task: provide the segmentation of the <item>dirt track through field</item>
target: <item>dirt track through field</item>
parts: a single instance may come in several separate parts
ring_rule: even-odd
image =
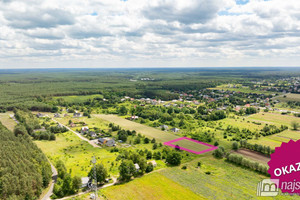
[[[245,156],[245,157],[255,161],[257,161],[263,164],[267,164],[270,160],[270,157],[267,156],[257,152],[251,151],[247,149],[240,149],[237,151],[233,151],[232,153],[240,154],[241,155]]]

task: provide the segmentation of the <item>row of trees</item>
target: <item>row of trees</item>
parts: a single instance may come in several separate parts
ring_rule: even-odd
[[[240,143],[240,147],[255,151],[263,154],[268,155],[272,154],[275,150],[273,148],[272,150],[270,146],[268,146],[257,144],[251,144],[246,141],[248,140],[241,140]]]
[[[244,167],[246,167],[259,172],[264,174],[268,176],[269,176],[268,171],[268,167],[257,162],[249,160],[240,155],[234,154],[229,154],[228,156],[227,154],[226,160],[228,161]]]

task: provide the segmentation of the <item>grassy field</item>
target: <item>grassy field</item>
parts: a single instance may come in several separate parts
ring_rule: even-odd
[[[206,146],[189,140],[182,140],[178,141],[171,144],[178,145],[181,147],[189,149],[194,151],[198,151],[197,152],[205,150],[211,148],[211,147]]]
[[[300,122],[300,118],[299,118],[292,116],[287,115],[283,115],[276,113],[262,113],[262,112],[250,116],[245,119],[255,120],[261,122],[278,125],[285,125],[290,126],[292,121],[296,121]]]
[[[103,98],[103,95],[97,94],[93,95],[87,95],[77,96],[79,95],[75,96],[62,96],[52,98],[54,99],[64,99],[65,102],[70,103],[82,103],[88,100],[88,99],[99,98]]]
[[[179,138],[179,137],[170,133],[156,129],[155,128],[144,125],[130,121],[115,115],[109,115],[95,114],[94,117],[97,117],[103,120],[105,120],[116,124],[121,126],[122,128],[130,130],[134,130],[139,133],[140,133],[145,136],[150,138],[154,138],[159,142],[166,142],[175,139]]]
[[[283,96],[276,97],[276,99],[280,100],[282,102],[294,101],[298,101],[299,103],[300,99],[300,94],[295,94],[289,93],[287,94],[286,94]],[[285,96],[287,97],[284,97]]]
[[[256,187],[259,181],[263,180],[267,177],[250,170],[228,163],[223,160],[219,160],[212,157],[205,156],[191,162],[187,166],[187,170],[183,170],[179,167],[169,168],[165,170],[160,171],[159,173],[176,182],[198,194],[208,199],[260,199],[256,195]],[[292,197],[287,197],[279,196],[275,199],[292,199]],[[198,160],[202,162],[201,168],[196,168]],[[273,198],[262,197],[261,199],[271,199]],[[209,175],[205,174],[208,171],[212,173]],[[298,197],[294,197],[295,199]]]
[[[79,138],[74,133],[70,132],[65,132],[67,133],[57,134],[56,141],[34,141],[54,164],[57,159],[63,160],[68,170],[71,169],[72,171],[72,175],[77,175],[82,177],[87,176],[91,166],[90,159],[91,161],[92,156],[96,156],[98,162],[103,164],[108,170],[111,166],[111,162],[115,162],[116,155],[115,153],[111,153],[105,149],[95,148],[93,147],[85,141],[83,141]],[[110,172],[111,174],[116,175],[118,170],[114,166]]]
[[[100,194],[102,195],[102,199],[125,200],[151,200],[149,199],[158,200],[171,200],[192,199],[197,200],[206,199],[197,194],[188,189],[173,181],[158,173],[152,173],[136,179],[128,183],[120,185],[110,187],[100,190]],[[82,200],[89,199],[89,194],[87,194],[75,199]]]
[[[217,90],[232,91],[246,93],[252,93],[261,94],[265,94],[269,95],[270,94],[274,94],[274,92],[259,90],[258,89],[256,90],[251,89],[247,87],[243,87],[239,86],[237,88],[233,88],[233,85],[232,87],[228,87],[228,85],[222,85],[218,86],[214,88],[208,88],[212,90]]]
[[[6,112],[8,113],[0,113],[0,120],[2,124],[10,130],[13,131],[16,124],[17,126],[17,124],[12,118],[11,119],[9,115],[14,113],[10,112]]]

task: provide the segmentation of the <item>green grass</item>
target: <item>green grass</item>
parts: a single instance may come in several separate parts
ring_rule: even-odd
[[[56,141],[34,141],[42,150],[53,163],[58,159],[62,160],[65,164],[68,170],[72,170],[72,175],[77,175],[83,177],[87,175],[91,167],[90,161],[92,156],[96,156],[98,162],[103,164],[108,170],[111,166],[111,162],[115,162],[116,153],[111,153],[105,149],[95,148],[85,141],[83,141],[77,136],[71,132],[65,132],[67,133],[57,134]],[[109,173],[114,175],[118,174],[116,165]]]
[[[103,98],[103,95],[97,94],[93,95],[88,95],[76,96],[78,95],[74,96],[62,96],[52,98],[54,99],[64,99],[65,102],[70,103],[82,103],[88,100],[88,99],[99,98]]]
[[[129,199],[127,200],[146,199],[154,199],[169,200],[194,199],[196,200],[205,199],[198,195],[197,195],[190,190],[171,180],[160,174],[156,173],[152,173],[141,178],[136,179],[127,184],[110,187],[105,189],[101,190],[101,193],[105,195],[109,199],[122,200]]]
[[[14,113],[10,112],[6,112],[8,113],[0,113],[0,122],[6,127],[10,130],[13,131],[15,126],[18,124],[12,119],[12,117],[11,119],[9,115]]]
[[[287,115],[283,115],[276,113],[266,113],[260,112],[262,113],[258,113],[250,116],[245,120],[250,119],[251,121],[251,119],[256,121],[266,123],[278,125],[285,125],[290,126],[292,121],[296,121],[300,122],[300,119],[296,117]]]
[[[158,130],[158,129],[141,124],[131,121],[125,119],[115,115],[108,115],[96,114],[92,116],[95,117],[97,117],[103,120],[105,120],[116,124],[120,126],[125,129],[131,130],[135,130],[138,133],[140,133],[145,136],[150,138],[154,138],[159,142],[165,142],[179,138],[178,136],[172,134],[165,131]]]
[[[189,140],[182,140],[178,141],[171,144],[178,145],[181,147],[189,149],[197,152],[211,148],[211,147],[206,146]]]
[[[233,84],[232,87],[228,87],[228,85],[224,84],[226,85],[221,85],[214,88],[209,88],[207,89],[215,90],[219,90],[232,91],[246,93],[252,93],[261,94],[265,94],[269,95],[270,94],[274,94],[275,92],[266,91],[255,89],[257,90],[251,89],[248,87],[241,87],[241,85],[237,85],[237,88],[233,88]]]
[[[189,189],[198,194],[208,199],[261,199],[256,196],[256,187],[259,181],[268,178],[268,177],[247,169],[228,163],[223,160],[219,160],[212,157],[205,156],[191,162],[187,165],[187,169],[183,170],[179,167],[170,168],[160,171],[159,173]],[[287,197],[279,196],[275,199],[290,199],[293,197]],[[198,160],[199,162],[200,160],[202,164],[200,168],[196,168]],[[205,174],[208,171],[212,173],[209,175]],[[264,197],[263,199],[273,199]]]
[[[289,94],[285,94],[284,96],[280,96],[275,99],[277,99],[281,101],[282,102],[295,101],[299,102],[300,100],[300,94],[287,93]],[[287,97],[284,97],[285,95]]]

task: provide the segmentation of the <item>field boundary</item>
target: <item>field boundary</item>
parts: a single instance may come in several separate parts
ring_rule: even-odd
[[[210,147],[211,147],[211,148],[204,150],[200,151],[196,151],[182,147],[178,147],[181,149],[179,150],[182,150],[196,154],[202,154],[210,151],[217,150],[215,149],[219,148],[213,145],[209,144],[199,141],[186,137],[180,137],[182,138],[175,139],[164,143],[164,145],[170,146],[175,148],[178,146],[171,143],[177,142],[183,140],[187,140],[203,145]]]

